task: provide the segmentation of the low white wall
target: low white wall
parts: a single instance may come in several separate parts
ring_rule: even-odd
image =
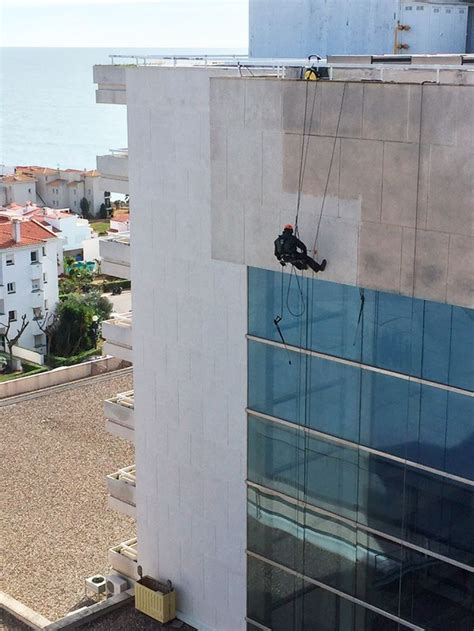
[[[40,365],[44,365],[44,357],[42,354],[17,346],[13,346],[13,353],[14,357],[33,363],[39,364]]]
[[[104,357],[104,358],[71,366],[58,368],[50,371],[7,381],[0,384],[0,399],[16,396],[48,387],[59,385],[85,378],[118,369],[121,365],[122,361],[114,357]]]

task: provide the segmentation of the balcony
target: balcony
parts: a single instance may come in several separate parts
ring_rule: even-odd
[[[31,291],[31,296],[30,305],[32,309],[38,309],[43,308],[44,304],[44,292],[40,287],[39,289],[35,289]]]
[[[134,429],[135,425],[134,414],[134,390],[118,394],[114,397],[104,402],[104,410],[106,430],[113,435],[134,442]]]
[[[139,577],[137,569],[138,565],[137,558],[137,539],[133,538],[113,547],[108,550],[108,559],[109,563],[116,572],[132,579],[137,581]]]
[[[30,264],[30,279],[33,280],[38,280],[42,278],[43,272],[43,266],[41,262],[35,262]]]
[[[117,314],[114,318],[107,320],[102,323],[102,336],[105,341],[103,352],[106,355],[111,355],[125,361],[132,362],[132,312],[124,314]]]
[[[101,174],[101,179],[100,186],[102,190],[107,191],[124,194],[128,194],[129,190],[128,175],[128,149],[116,149],[110,151],[110,154],[97,156],[97,168]]]
[[[108,501],[108,507],[116,510],[121,513],[129,516],[135,518],[136,514],[136,502],[135,498],[136,484],[136,466],[133,465],[128,467],[120,469],[116,472],[107,476],[107,486],[109,494]]]
[[[100,238],[99,251],[101,259],[101,273],[118,278],[131,279],[130,260],[130,233],[123,233],[119,236],[106,238]]]

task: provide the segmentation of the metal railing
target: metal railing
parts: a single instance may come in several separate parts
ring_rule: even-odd
[[[108,402],[125,407],[129,409],[134,409],[134,391],[133,390],[118,394],[112,398],[107,400]]]
[[[115,314],[113,318],[104,321],[103,324],[116,326],[129,327],[132,325],[132,311],[122,314]]]
[[[122,481],[133,486],[136,486],[136,465],[132,465],[127,467],[122,468],[112,474],[110,474],[106,477],[119,481]]]
[[[135,60],[134,65],[171,65],[175,66],[186,62],[190,62],[194,65],[212,65],[226,63],[236,63],[239,61],[246,61],[250,58],[246,55],[214,55],[210,54],[196,55],[163,55],[153,54],[137,56],[133,55],[111,54],[109,55],[112,65],[116,65],[118,60]],[[118,64],[123,64],[123,61],[119,61]]]
[[[298,69],[302,71],[308,68],[328,68],[328,79],[333,79],[333,71],[339,69],[376,69],[378,73],[377,80],[384,81],[384,72],[394,67],[412,70],[436,71],[434,81],[440,83],[440,70],[462,70],[466,72],[474,72],[474,55],[470,54],[422,55],[399,55],[339,56],[331,56],[329,60],[315,56],[311,58],[252,58],[245,55],[149,55],[140,56],[120,55],[109,55],[112,65],[123,64],[123,60],[135,60],[132,65],[184,67],[204,67],[233,68],[238,69],[241,75],[253,75],[259,71],[267,75],[285,78],[287,69]]]
[[[101,237],[99,238],[103,241],[110,242],[119,243],[127,245],[130,245],[130,233],[129,231],[125,232],[125,231],[113,236]],[[113,217],[112,220],[113,222]]]
[[[120,148],[116,149],[109,149],[110,154],[115,157],[128,157],[128,148]]]

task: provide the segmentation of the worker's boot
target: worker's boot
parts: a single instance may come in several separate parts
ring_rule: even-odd
[[[327,262],[326,258],[325,260],[324,258],[319,266],[319,271],[322,272],[326,269]]]

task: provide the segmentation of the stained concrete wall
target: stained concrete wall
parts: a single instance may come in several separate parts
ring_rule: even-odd
[[[399,32],[397,42],[409,46],[408,52],[419,53],[466,52],[467,7],[456,0],[450,2],[441,0],[414,2],[405,0],[249,0],[249,49],[251,57],[306,57],[311,54],[327,55],[334,54],[381,54],[394,52],[396,26],[398,21],[411,27],[409,31]]]
[[[276,270],[280,269],[273,256],[273,241],[284,223],[294,222],[301,158],[305,161],[299,217],[299,234],[311,250],[320,223],[317,245],[318,257],[329,259],[324,279],[465,306],[474,306],[474,199],[473,194],[474,136],[474,86],[387,84],[366,84],[355,82],[329,82],[309,83],[288,80],[211,78],[211,127],[213,256],[217,259]],[[307,141],[302,149],[305,102],[307,106]]]
[[[141,67],[127,71],[130,194],[134,219],[131,226],[131,258],[133,297],[133,340],[136,430],[138,555],[145,573],[172,580],[177,590],[179,616],[200,629],[235,631],[245,628],[246,602],[245,554],[246,532],[246,300],[246,276],[244,267],[211,259],[209,88],[210,70]]]

